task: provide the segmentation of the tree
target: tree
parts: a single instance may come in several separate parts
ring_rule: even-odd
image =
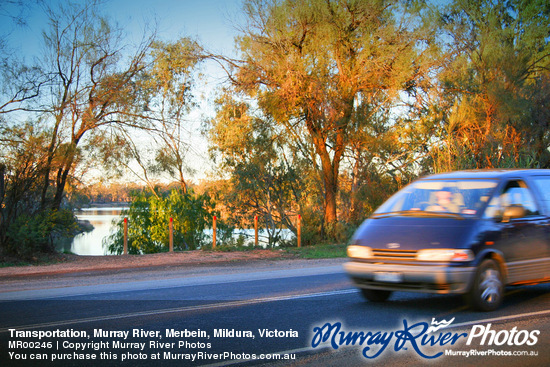
[[[60,209],[65,187],[79,157],[79,146],[89,139],[105,134],[104,130],[112,126],[130,126],[146,128],[145,120],[136,118],[139,114],[139,103],[142,93],[138,88],[140,73],[147,66],[144,62],[152,39],[146,39],[127,60],[123,60],[125,53],[122,30],[111,26],[106,19],[96,13],[99,3],[95,1],[88,1],[81,5],[69,3],[55,10],[48,9],[51,26],[50,30],[44,34],[45,42],[48,52],[46,58],[52,80],[44,107],[51,121],[51,132],[47,150],[47,154],[41,199],[41,206],[45,208]]]
[[[324,220],[329,230],[337,220],[337,198],[341,165],[346,148],[352,143],[354,132],[368,126],[380,108],[392,103],[418,76],[427,71],[423,61],[431,45],[422,42],[420,30],[422,26],[405,5],[398,1],[276,1],[250,0],[245,2],[245,13],[250,21],[238,41],[243,60],[236,64],[236,71],[232,78],[238,89],[256,98],[259,106],[265,114],[272,117],[290,135],[304,140],[303,145],[311,143],[314,149],[310,154],[310,164],[316,168],[323,186]]]
[[[154,179],[167,172],[171,179],[178,182],[182,191],[187,192],[189,186],[188,177],[191,170],[187,163],[187,154],[192,148],[188,136],[188,115],[192,108],[196,106],[195,89],[197,70],[203,58],[202,49],[197,42],[189,38],[181,38],[174,42],[153,42],[146,58],[148,67],[143,69],[140,74],[139,83],[135,88],[142,96],[139,102],[141,111],[137,111],[133,118],[144,121],[137,130],[141,136],[136,136],[135,131],[129,130],[126,125],[118,125],[115,132],[100,146],[99,156],[105,166],[119,172],[122,167],[147,185],[153,195],[156,195]]]
[[[548,165],[548,152],[540,148],[548,143],[548,135],[542,132],[548,120],[543,117],[547,107],[540,103],[546,98],[550,61],[549,31],[550,27],[550,6],[546,0],[525,1],[521,0],[503,1],[487,0],[483,1],[455,0],[442,14],[443,26],[451,40],[450,45],[454,54],[448,66],[439,76],[444,96],[441,101],[446,105],[449,113],[445,114],[441,144],[435,151],[439,157],[449,156],[444,169],[531,166]]]
[[[24,213],[29,216],[60,212],[67,188],[81,164],[99,158],[103,162],[120,155],[126,144],[125,137],[133,138],[132,131],[148,131],[164,137],[171,132],[175,116],[180,119],[174,125],[182,123],[181,117],[190,103],[190,83],[186,76],[191,74],[198,59],[189,57],[199,46],[186,39],[171,45],[154,41],[154,31],[145,36],[140,44],[132,46],[126,44],[124,30],[111,24],[100,12],[101,0],[90,0],[80,3],[63,3],[57,8],[44,6],[51,25],[44,33],[45,53],[42,58],[40,67],[31,68],[10,63],[3,64],[2,72],[9,82],[0,99],[0,118],[7,123],[2,127],[0,177],[3,205],[0,226],[3,245],[8,227],[16,222],[17,216]],[[180,53],[183,48],[189,52]],[[23,110],[26,114],[16,114]]]
[[[267,230],[268,244],[272,246],[281,240],[282,229],[289,229],[296,234],[295,224],[304,189],[303,185],[304,181],[297,172],[297,155],[283,134],[278,131],[277,125],[272,119],[267,121],[254,116],[250,113],[251,107],[245,102],[234,99],[233,93],[225,93],[217,101],[218,108],[216,117],[212,119],[209,134],[210,141],[212,145],[211,154],[219,164],[220,176],[229,178],[227,187],[222,193],[222,200],[231,214],[229,221],[242,228],[250,225],[253,217],[258,216],[260,225]]]
[[[187,117],[192,107],[197,106],[194,98],[195,76],[197,67],[202,59],[202,49],[197,42],[189,38],[182,38],[173,43],[159,42],[153,43],[152,52],[153,66],[149,76],[149,80],[157,98],[151,101],[147,108],[154,111],[158,129],[152,132],[157,147],[155,160],[156,164],[151,171],[156,172],[167,172],[172,177],[177,179],[183,192],[187,192],[188,188],[187,176],[190,171],[186,161],[186,156],[191,147],[187,139]]]

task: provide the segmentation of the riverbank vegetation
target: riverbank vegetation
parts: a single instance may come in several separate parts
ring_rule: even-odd
[[[49,252],[56,237],[74,234],[73,207],[96,201],[132,201],[127,214],[138,226],[132,230],[132,251],[145,252],[164,250],[168,215],[174,217],[178,250],[204,247],[203,233],[216,214],[228,228],[251,228],[255,217],[268,232],[270,246],[280,240],[278,229],[287,228],[295,234],[300,220],[303,246],[346,242],[356,226],[390,195],[420,175],[462,169],[505,168],[550,168],[550,4],[544,0],[451,0],[442,5],[437,1],[283,0],[242,0],[242,20],[233,55],[214,54],[193,37],[165,40],[144,25],[140,43],[127,44],[126,30],[103,15],[100,1],[88,0],[83,2],[15,3],[16,11],[0,3],[0,17],[16,26],[23,23],[26,6],[40,6],[50,21],[44,31],[40,62],[24,61],[9,42],[0,42],[0,252],[29,258],[36,252]],[[196,108],[201,87],[200,70],[206,63],[221,65],[227,77],[211,104],[213,112],[202,119],[202,134],[211,156],[207,164],[214,169],[209,179],[194,180],[188,153],[196,142],[188,141],[189,115]],[[105,244],[120,253],[120,231]],[[101,172],[99,184],[86,181],[93,170]],[[128,176],[139,184],[128,184]]]

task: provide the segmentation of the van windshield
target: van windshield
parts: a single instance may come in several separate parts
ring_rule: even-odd
[[[468,217],[472,217],[477,216],[484,207],[492,194],[493,190],[497,185],[497,181],[485,180],[420,180],[402,189],[388,200],[374,212],[373,217],[394,213],[406,213],[407,215],[440,214],[444,215],[453,214]]]

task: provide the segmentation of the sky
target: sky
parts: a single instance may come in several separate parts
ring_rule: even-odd
[[[238,22],[242,5],[242,0],[117,0],[104,0],[103,10],[106,15],[116,21],[133,36],[139,39],[145,25],[157,20],[160,37],[165,40],[174,40],[183,36],[197,37],[204,45],[218,52],[230,53],[233,49],[234,25]],[[15,29],[8,20],[8,15],[18,14],[18,8],[9,5],[8,0],[0,0],[0,34],[4,35],[9,32],[12,40],[12,46],[22,46],[25,53],[32,53],[32,49],[40,44],[42,37],[41,33],[47,26],[47,20],[39,6],[32,6],[24,13],[27,26]],[[67,2],[67,0],[42,0],[51,5]],[[32,0],[22,0],[27,4],[33,4]]]
[[[241,0],[132,0],[109,0],[106,6],[109,15],[124,24],[130,21],[133,28],[138,34],[147,19],[156,18],[159,23],[159,33],[162,39],[176,39],[182,36],[189,36],[198,38],[201,43],[217,52],[231,53],[233,49],[233,39],[235,35],[234,26],[241,8]]]
[[[238,24],[242,6],[242,0],[105,0],[104,14],[116,22],[128,33],[129,43],[139,43],[147,24],[157,24],[159,39],[166,41],[174,41],[182,37],[191,37],[196,39],[208,50],[219,54],[234,55],[234,38],[237,33],[234,27]],[[199,133],[202,118],[212,114],[211,102],[214,97],[215,89],[224,79],[223,71],[212,63],[203,66],[201,72],[205,75],[201,89],[198,93],[201,97],[199,108],[189,116],[189,137],[193,147],[189,160],[191,167],[195,169],[194,180],[206,179],[212,172],[208,159],[207,142]],[[0,0],[0,35],[9,35],[7,43],[29,62],[35,56],[39,55],[42,48],[42,31],[47,28],[47,19],[39,6],[33,6],[25,13],[26,27],[12,27],[5,21],[8,14],[17,10],[7,4],[7,0]],[[66,0],[45,0],[50,6]]]

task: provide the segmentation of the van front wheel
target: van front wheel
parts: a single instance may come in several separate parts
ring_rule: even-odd
[[[390,296],[392,292],[392,291],[370,289],[367,289],[361,288],[361,292],[364,298],[365,298],[370,301],[375,302],[383,302],[387,300]]]
[[[504,291],[504,286],[501,272],[497,263],[491,259],[485,259],[480,265],[477,270],[472,289],[469,295],[470,297],[470,302],[473,307],[481,311],[492,311],[497,309],[502,302]]]

